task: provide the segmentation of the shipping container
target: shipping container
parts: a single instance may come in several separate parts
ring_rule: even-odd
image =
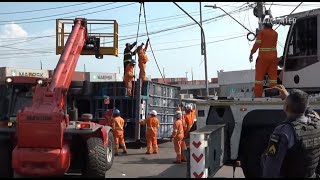
[[[78,71],[74,72],[72,77],[72,81],[77,81],[81,82],[87,80],[89,75],[88,72],[85,72]],[[53,75],[53,70],[49,70],[49,76],[52,77]]]
[[[49,77],[49,73],[48,70],[44,70],[28,69],[19,68],[5,67],[0,67],[0,81],[5,81],[5,78],[9,76],[19,76],[32,77],[47,78]]]
[[[103,119],[103,113],[108,109],[118,108],[121,112],[121,116],[126,120],[125,137],[126,141],[131,141],[144,140],[145,136],[146,126],[139,126],[139,120],[146,118],[150,110],[156,110],[158,113],[158,118],[160,122],[160,127],[158,130],[158,138],[169,138],[172,132],[174,120],[174,114],[177,108],[179,101],[180,88],[175,86],[147,81],[143,82],[140,90],[140,81],[136,81],[134,84],[135,90],[134,98],[126,96],[126,89],[123,82],[92,82],[93,86],[93,92],[94,110],[93,114],[95,119]],[[104,104],[104,100],[107,96],[111,103],[107,105]]]

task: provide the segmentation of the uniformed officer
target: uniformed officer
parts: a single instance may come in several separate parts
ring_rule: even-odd
[[[308,94],[300,90],[293,89],[289,95],[283,86],[276,86],[275,88],[279,89],[282,97],[285,97],[284,111],[288,117],[285,121],[275,128],[274,132],[270,136],[269,144],[262,158],[263,176],[265,178],[278,178],[282,177],[295,178],[302,177],[300,178],[315,177],[315,171],[319,161],[320,151],[320,126],[318,116],[307,116],[305,115],[308,105]]]

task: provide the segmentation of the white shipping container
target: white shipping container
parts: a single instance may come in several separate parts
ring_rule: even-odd
[[[254,83],[255,81],[255,70],[243,70],[239,71],[235,71],[223,72],[218,72],[218,83],[220,86],[223,85],[243,84],[246,83]]]
[[[254,93],[254,83],[248,83],[244,84],[240,84],[228,85],[224,85],[220,86],[220,91],[219,96],[222,97],[227,97],[244,98],[249,98],[253,97]]]
[[[0,67],[0,81],[4,81],[6,77],[13,76],[18,76],[31,77],[48,78],[49,78],[49,72],[48,70],[44,70],[28,69],[19,68],[5,67]]]

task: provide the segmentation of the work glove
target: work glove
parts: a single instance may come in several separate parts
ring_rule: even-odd
[[[253,62],[253,58],[251,53],[249,57],[249,62],[252,63]]]

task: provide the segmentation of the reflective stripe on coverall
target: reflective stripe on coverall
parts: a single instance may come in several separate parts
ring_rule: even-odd
[[[278,35],[276,31],[275,31],[271,28],[267,28],[262,30],[258,33],[256,41],[251,51],[251,55],[254,54],[259,48],[259,53],[258,57],[256,61],[255,80],[255,86],[254,91],[255,97],[262,97],[263,91],[263,81],[265,74],[268,74],[270,79],[269,83],[269,87],[273,87],[273,86],[277,85],[277,51],[276,49],[277,45]]]
[[[151,153],[152,148],[153,146],[153,151],[154,153],[158,153],[157,136],[157,128],[159,128],[159,121],[157,117],[153,116],[148,116],[145,120],[140,122],[141,125],[147,125],[146,137],[147,141],[147,153]]]

